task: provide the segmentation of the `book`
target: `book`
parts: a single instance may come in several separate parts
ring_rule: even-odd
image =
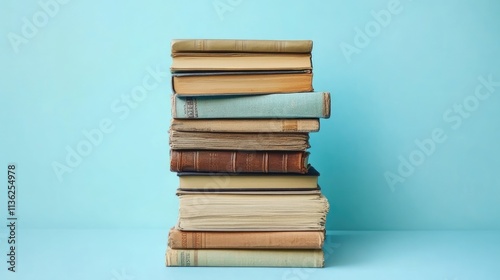
[[[311,40],[245,40],[223,39],[174,39],[171,43],[171,53],[186,52],[249,52],[251,53],[256,52],[279,53],[309,53],[312,51],[313,43]]]
[[[172,54],[172,64],[170,69],[173,73],[182,72],[239,71],[255,71],[278,70],[312,70],[311,54],[303,53],[285,53],[281,54],[265,53],[206,53],[178,53]]]
[[[309,147],[309,137],[307,133],[260,133],[256,134],[250,133],[223,133],[201,132],[182,132],[171,130],[169,139],[171,149],[183,150],[184,149],[191,150],[195,149],[200,150],[244,150],[281,151],[305,151]]]
[[[170,150],[170,170],[174,172],[246,172],[246,173],[253,172],[266,173],[270,172],[283,173],[306,173],[308,169],[308,152],[295,151],[293,152],[285,151],[281,152],[273,151],[234,151],[212,150],[202,151],[204,150]]]
[[[249,95],[273,93],[302,92],[308,92],[313,91],[312,80],[312,72],[309,70],[292,70],[288,71],[281,71],[229,72],[204,72],[174,73],[172,76],[172,88],[173,92],[183,96],[218,95]]]
[[[304,93],[289,93],[243,96],[224,96],[182,97],[176,94],[172,96],[172,118],[187,119],[193,118],[202,119],[245,119],[252,118],[265,119],[269,118],[286,119],[309,118],[330,118],[330,93],[326,92],[308,92]]]
[[[188,267],[195,266],[210,266],[241,267],[303,267],[318,268],[324,266],[324,255],[322,250],[260,250],[216,249],[204,249],[200,250],[192,249],[177,249],[167,248],[166,257],[166,266],[183,266]]]
[[[168,246],[173,249],[321,249],[324,243],[325,237],[324,231],[301,231],[269,232],[214,232],[192,231],[181,231],[173,228],[169,231],[168,240]]]
[[[179,202],[179,218],[175,229],[190,231],[295,231],[324,230],[324,225],[329,207],[327,199],[317,190],[315,191],[275,191],[271,193],[266,191],[238,192],[196,192],[178,191]]]
[[[262,174],[254,173],[213,173],[191,172],[181,172],[177,174],[179,177],[179,189],[184,190],[202,190],[206,191],[219,190],[278,190],[282,189],[289,190],[295,189],[297,190],[318,189],[318,178],[319,174],[315,168],[311,166],[306,174],[288,173],[266,173]]]
[[[267,132],[315,132],[319,131],[320,125],[319,119],[314,119],[172,119],[171,124],[171,130],[190,132],[248,132],[252,133]]]

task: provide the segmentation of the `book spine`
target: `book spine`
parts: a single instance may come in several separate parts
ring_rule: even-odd
[[[261,133],[257,134],[251,133],[237,133],[187,132],[183,132],[171,130],[169,139],[170,147],[175,150],[221,150],[270,151],[306,151],[310,146],[308,133]]]
[[[254,132],[252,133],[260,132],[264,133],[273,132],[318,132],[320,126],[319,119],[238,119],[240,120],[222,119],[211,120],[205,119],[172,119],[171,124],[171,130],[190,132]]]
[[[244,267],[324,267],[324,256],[322,250],[220,250],[206,249],[202,250],[178,249],[167,248],[166,257],[166,266],[221,266]]]
[[[170,169],[174,172],[247,172],[278,173],[299,173],[303,174],[307,172],[308,166],[307,160],[308,156],[308,152],[266,152],[244,151],[203,151],[181,150],[171,150]]]
[[[182,231],[175,229],[171,229],[168,238],[168,246],[174,249],[321,249],[324,242],[324,231],[268,232],[206,232]]]
[[[247,73],[235,74],[235,72],[220,72],[217,74],[211,73],[208,75],[188,75],[174,74],[172,82],[173,92],[181,96],[194,96],[241,95],[249,95],[294,92],[309,92],[313,91],[312,78],[312,72],[305,70],[300,73],[279,73],[274,74],[262,73]]]
[[[252,52],[265,53],[311,53],[313,44],[312,40],[212,40],[208,39],[194,40],[196,39],[191,40],[172,40],[171,47],[172,53],[181,52],[247,52],[254,53]]]
[[[197,118],[201,119],[210,118],[225,118],[229,119],[240,118],[329,118],[330,114],[330,94],[327,92],[304,92],[302,93],[288,93],[259,95],[237,96],[211,97],[181,97],[177,95],[173,95],[173,118],[185,119],[188,118]]]

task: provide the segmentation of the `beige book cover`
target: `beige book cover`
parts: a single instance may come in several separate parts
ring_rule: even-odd
[[[318,178],[320,174],[314,167],[310,166],[306,174],[290,173],[267,173],[263,174],[253,173],[224,173],[202,172],[181,172],[177,174],[179,178],[179,189],[188,190],[188,189],[207,190],[279,190],[295,190],[299,189],[303,190],[318,189]]]
[[[281,119],[275,118],[277,119],[172,119],[171,124],[171,130],[190,132],[258,132],[269,133],[274,132],[278,133],[285,132],[317,132],[320,128],[320,122],[318,118],[310,119]]]
[[[305,92],[310,92],[314,90],[312,85],[313,75],[310,70],[291,70],[289,71],[276,71],[277,73],[265,73],[264,71],[248,72],[231,72],[175,73],[172,77],[172,90],[180,96],[226,95],[233,95],[237,94],[244,95],[278,93]]]
[[[287,53],[283,54],[257,53],[178,53],[173,55],[171,69],[172,72],[210,71],[254,71],[277,70],[312,70],[311,54],[291,54]]]
[[[235,52],[284,53],[311,53],[313,45],[313,40],[246,40],[224,39],[174,39],[171,43],[171,53],[184,52]]]

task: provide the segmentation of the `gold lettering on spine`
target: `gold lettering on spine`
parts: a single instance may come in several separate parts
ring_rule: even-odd
[[[235,172],[236,172],[236,158],[237,154],[236,152],[232,152],[231,157],[231,161],[232,171]]]
[[[262,171],[266,172],[269,172],[269,153],[267,152],[265,152],[263,156],[264,166],[264,170]]]

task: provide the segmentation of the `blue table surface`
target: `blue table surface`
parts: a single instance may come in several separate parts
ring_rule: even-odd
[[[325,247],[326,257],[325,268],[308,269],[292,268],[249,268],[165,267],[164,260],[168,229],[160,230],[21,230],[17,234],[16,273],[7,271],[7,245],[4,238],[0,239],[2,252],[0,279],[88,279],[99,280],[182,279],[270,279],[283,280],[330,279],[437,279],[441,280],[486,279],[500,279],[500,231],[376,231],[351,232],[341,231],[329,231]],[[7,232],[3,229],[2,236],[6,236]]]

